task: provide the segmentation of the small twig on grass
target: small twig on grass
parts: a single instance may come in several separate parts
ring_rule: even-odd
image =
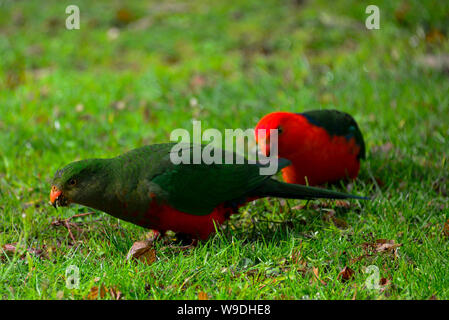
[[[168,248],[174,249],[182,251],[187,251],[185,250],[193,249],[197,246],[198,242],[198,240],[196,239],[192,239],[192,243],[188,245],[180,246],[173,245],[169,245]]]
[[[71,223],[70,221],[71,219],[85,216],[95,214],[95,212],[89,212],[85,213],[77,214],[65,219],[59,219],[55,221],[52,222],[51,225],[58,226],[62,225],[66,227],[68,231],[70,237],[75,244],[76,240],[71,230],[71,226],[73,226],[77,228],[79,231],[78,225],[75,223]]]

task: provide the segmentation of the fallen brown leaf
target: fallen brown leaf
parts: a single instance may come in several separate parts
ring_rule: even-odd
[[[325,221],[332,222],[337,228],[342,229],[346,229],[348,228],[348,224],[344,220],[340,219],[335,216],[335,211],[333,210],[329,210],[323,217]]]
[[[292,252],[291,258],[292,264],[296,267],[296,271],[304,275],[307,271],[307,263],[306,261],[302,259],[302,255],[300,250],[296,250]]]
[[[355,258],[350,259],[350,264],[353,264],[359,261],[360,261],[365,258],[368,257],[373,256],[369,254],[364,254],[360,256]]]
[[[363,243],[362,246],[367,250],[375,253],[379,253],[388,252],[393,254],[395,259],[396,258],[398,257],[397,248],[398,248],[403,245],[398,243],[397,242],[396,244],[394,240],[382,239],[378,239],[373,243]]]
[[[389,284],[390,282],[390,280],[386,278],[382,278],[379,280],[379,284],[382,286],[385,286]]]
[[[88,294],[85,299],[90,300],[96,300],[98,298],[99,288],[95,286],[91,288]]]
[[[403,23],[405,23],[407,15],[409,12],[411,8],[410,4],[406,1],[403,1],[398,8],[394,11],[394,15],[397,21],[402,24]]]
[[[343,282],[345,282],[353,278],[355,271],[350,268],[346,266],[342,269],[342,271],[338,274],[337,278],[338,278]]]
[[[115,288],[117,287],[107,288],[106,286],[102,285],[99,289],[97,286],[93,286],[90,290],[88,294],[85,298],[87,300],[96,300],[99,298],[103,299],[104,298],[105,298],[107,293],[109,293],[112,298],[112,299],[117,300],[121,299],[122,295],[122,293]]]
[[[320,279],[319,274],[318,268],[314,267],[312,267],[312,269],[314,277],[312,281],[314,284],[316,281],[320,281],[321,284],[325,286],[328,284],[324,281]]]
[[[398,247],[402,246],[402,244],[398,244],[393,240],[381,239],[377,239],[376,242],[375,250],[378,252],[384,252],[395,251]]]
[[[378,239],[373,243],[363,243],[362,246],[367,249],[371,249],[375,251],[376,252],[381,252],[392,251],[396,249],[401,246],[403,245],[401,244],[395,243],[395,241],[394,240],[382,239]]]
[[[436,29],[433,29],[427,33],[425,38],[427,43],[433,43],[444,42],[445,38],[445,36],[440,30]]]
[[[349,201],[343,200],[336,200],[335,202],[335,206],[337,207],[346,208],[346,209],[351,208],[351,203]]]
[[[153,246],[152,245],[151,241],[145,240],[143,241],[139,241],[135,242],[129,251],[127,256],[127,260],[129,260],[133,258],[142,262],[149,265],[155,262],[156,260],[156,252]]]
[[[198,300],[209,300],[208,297],[207,293],[206,293],[202,291],[201,290],[198,294]]]
[[[445,223],[443,228],[443,232],[446,237],[449,237],[449,218]]]
[[[131,12],[126,8],[120,8],[116,13],[116,21],[120,24],[128,24],[136,19],[133,13]]]
[[[393,254],[395,259],[398,257],[397,248],[403,245],[398,243],[393,240],[382,239],[378,239],[373,242],[368,242],[362,243],[362,247],[364,248],[366,252],[360,256],[350,260],[350,264],[360,261],[365,258],[373,256],[378,253],[389,252]]]
[[[119,290],[118,291],[116,287],[113,287],[109,289],[109,293],[114,300],[120,300],[122,296],[122,294]]]
[[[352,300],[356,300],[358,289],[357,291],[357,286],[358,285],[354,284],[354,293],[352,299]]]
[[[15,244],[5,244],[3,247],[3,251],[4,249],[5,253],[10,254],[14,254],[16,250]]]
[[[47,252],[45,250],[46,246],[45,245],[41,248],[43,249],[31,247],[27,248],[17,248],[17,243],[14,243],[10,244],[5,244],[2,248],[4,253],[5,253],[9,256],[13,255],[17,252],[21,254],[19,258],[24,259],[27,252],[34,255],[38,257],[41,257],[48,258]]]

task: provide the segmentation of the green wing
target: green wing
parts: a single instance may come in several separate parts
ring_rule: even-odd
[[[201,215],[209,214],[212,210],[220,204],[231,200],[235,201],[242,200],[252,191],[261,185],[265,180],[271,177],[268,175],[261,175],[259,170],[261,165],[248,163],[240,164],[224,164],[225,155],[223,151],[222,164],[181,164],[177,165],[173,164],[161,173],[153,177],[151,181],[159,186],[163,192],[161,194],[170,205],[176,209],[190,214]],[[278,170],[285,166],[289,165],[288,160],[280,159]],[[189,145],[185,148],[192,150],[192,146]],[[221,152],[221,148],[216,151]]]
[[[346,113],[336,110],[313,110],[311,111],[307,111],[299,114],[307,118],[309,122],[317,126],[323,127],[327,131],[332,135],[344,136],[349,139],[354,137],[356,142],[360,147],[360,152],[358,157],[365,160],[365,145],[364,141],[363,136],[356,122],[352,116]]]

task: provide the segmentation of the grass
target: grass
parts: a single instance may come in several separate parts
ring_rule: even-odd
[[[376,1],[381,11],[380,31],[365,29],[365,8],[371,1],[339,1],[328,7],[325,1],[196,1],[146,2],[68,1],[0,1],[0,246],[17,243],[15,254],[0,254],[0,298],[7,299],[84,299],[94,287],[104,286],[121,292],[123,299],[197,299],[201,291],[212,299],[449,299],[447,270],[449,241],[443,230],[448,213],[449,82],[448,67],[434,62],[447,60],[449,6],[442,1]],[[191,119],[201,120],[205,128],[253,128],[262,115],[277,110],[297,111],[331,107],[351,113],[359,123],[367,144],[367,156],[358,179],[346,187],[355,193],[373,196],[372,201],[344,203],[315,201],[300,211],[300,202],[265,199],[242,208],[216,236],[192,249],[180,251],[168,238],[154,245],[158,260],[150,266],[124,259],[133,242],[144,238],[148,231],[99,212],[92,216],[73,219],[81,229],[72,228],[77,241],[73,243],[65,228],[51,223],[89,210],[76,205],[56,211],[47,204],[51,178],[58,168],[77,159],[114,156],[141,145],[168,141],[174,128],[191,128]],[[72,3],[80,6],[81,30],[65,30],[65,8]],[[365,246],[383,238],[402,245],[394,251],[374,252]],[[80,269],[80,288],[66,288],[66,268],[72,264]],[[365,282],[372,274],[363,271],[372,264],[379,269],[380,290],[369,290]],[[347,265],[355,274],[345,282],[339,273]]]

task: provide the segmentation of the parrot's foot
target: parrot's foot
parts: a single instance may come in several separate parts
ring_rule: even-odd
[[[190,235],[182,233],[177,233],[176,236],[176,242],[182,246],[180,246],[176,247],[179,249],[189,249],[194,247],[198,244],[198,240],[191,237]]]
[[[151,229],[149,233],[147,234],[146,239],[148,241],[152,243],[162,238],[165,232],[160,232],[160,231],[155,229]]]
[[[190,235],[183,233],[177,233],[175,237],[176,237],[176,242],[180,243],[180,244],[185,246],[188,245],[192,244],[193,240],[194,240]]]

